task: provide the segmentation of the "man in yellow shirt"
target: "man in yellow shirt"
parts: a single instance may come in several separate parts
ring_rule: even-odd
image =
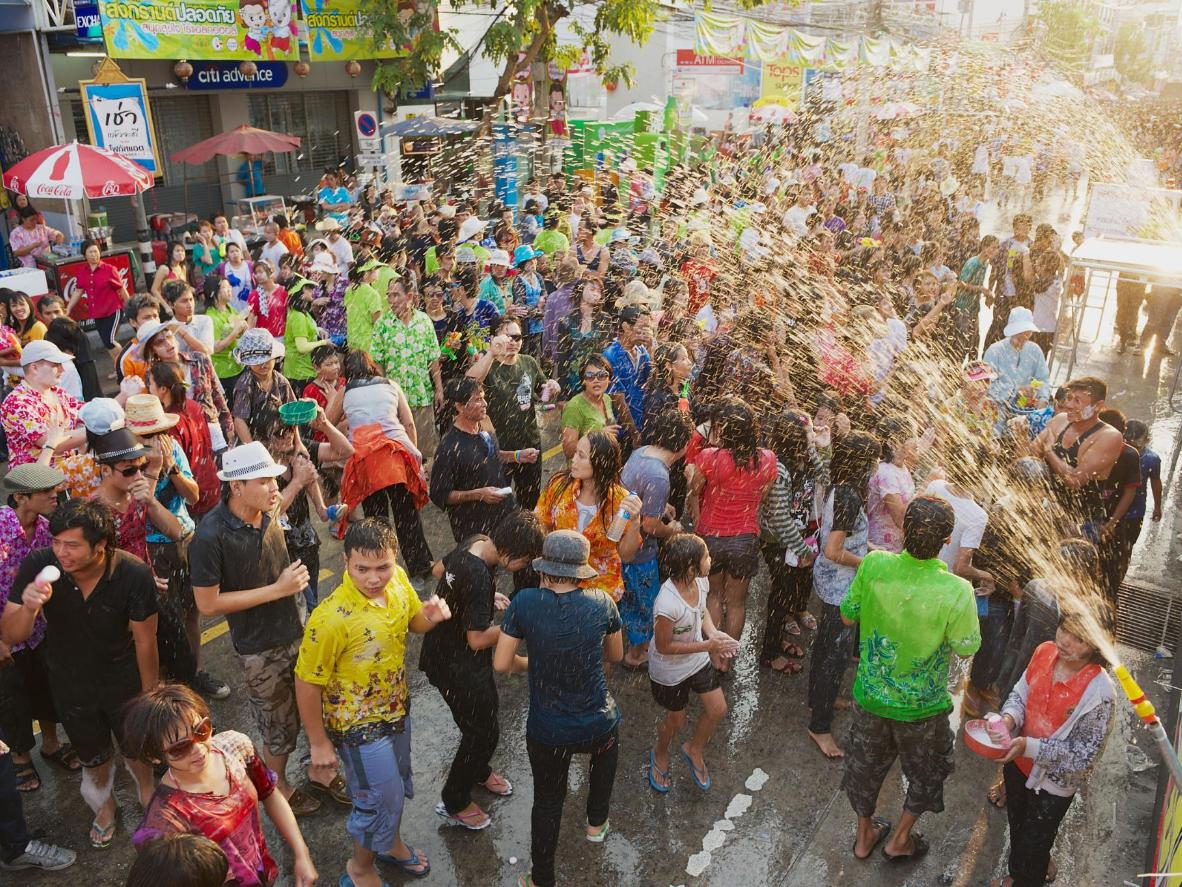
[[[382,881],[373,864],[378,857],[417,877],[426,875],[431,868],[424,853],[402,842],[399,825],[405,797],[413,797],[408,681],[404,662],[407,631],[425,633],[452,616],[448,604],[436,595],[421,603],[404,570],[396,564],[397,538],[392,528],[377,519],[365,519],[350,526],[344,540],[346,570],[340,586],[312,612],[305,629],[295,671],[297,704],[310,744],[312,778],[327,784],[336,770],[338,751],[354,805],[346,827],[355,844],[346,871],[355,887],[380,887]]]

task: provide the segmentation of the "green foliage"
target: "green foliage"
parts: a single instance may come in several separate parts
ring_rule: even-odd
[[[1101,29],[1096,0],[1041,0],[1033,18],[1043,29],[1043,48],[1053,61],[1067,70],[1079,70],[1090,56],[1093,44]]]
[[[1145,38],[1144,26],[1137,22],[1125,22],[1119,27],[1116,38],[1114,53],[1114,64],[1123,79],[1141,82],[1151,81],[1153,73],[1151,66],[1152,61],[1150,49]]]

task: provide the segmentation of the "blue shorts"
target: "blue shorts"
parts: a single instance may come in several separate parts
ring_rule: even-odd
[[[624,594],[619,603],[619,611],[629,645],[635,646],[648,643],[653,636],[654,628],[653,606],[661,586],[657,558],[646,561],[622,564],[622,576],[624,583]]]
[[[346,824],[349,835],[364,848],[380,853],[386,853],[392,848],[398,832],[404,801],[414,796],[411,766],[411,721],[407,716],[403,732],[390,734],[361,745],[353,746],[343,745],[338,747],[352,801],[352,809]]]

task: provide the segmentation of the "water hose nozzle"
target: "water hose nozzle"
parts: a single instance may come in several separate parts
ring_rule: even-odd
[[[1152,724],[1158,721],[1154,706],[1147,698],[1145,694],[1125,666],[1119,664],[1114,667],[1114,672],[1121,686],[1137,713],[1146,724]]]

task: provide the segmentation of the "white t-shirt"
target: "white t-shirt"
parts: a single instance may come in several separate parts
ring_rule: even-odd
[[[396,382],[386,379],[378,379],[370,384],[347,387],[343,399],[343,409],[348,422],[350,441],[357,428],[376,423],[381,426],[385,436],[402,444],[421,463],[421,453],[410,440],[399,418],[398,407],[402,393]]]
[[[1034,161],[1033,155],[1027,154],[1014,158],[1014,179],[1017,184],[1031,184]]]
[[[334,241],[330,240],[326,240],[326,244],[333,255],[336,262],[341,273],[345,273],[349,266],[353,265],[354,257],[352,247],[345,237],[341,236]]]
[[[699,597],[696,608],[687,604],[671,580],[667,580],[661,587],[653,605],[654,618],[667,618],[673,622],[673,640],[685,642],[696,642],[704,640],[702,634],[709,583],[706,578],[697,578]],[[676,686],[696,673],[711,661],[706,651],[687,654],[662,654],[657,651],[655,635],[649,646],[648,670],[651,681],[664,686]]]
[[[203,314],[195,314],[189,322],[182,325],[192,336],[208,347],[208,354],[213,355],[215,340],[213,318]],[[177,342],[179,349],[186,354],[192,353],[187,343],[183,338],[178,337]]]
[[[67,393],[79,400],[85,400],[80,376],[74,362],[71,358],[63,363],[63,374],[59,386],[64,389]]]
[[[804,236],[807,232],[807,220],[809,216],[816,212],[816,207],[812,205],[805,206],[793,205],[784,214],[782,221],[792,234],[798,237]]]
[[[277,240],[270,243],[264,243],[260,250],[259,258],[268,261],[271,265],[273,271],[277,269],[281,258],[289,252],[288,248],[281,241]]]
[[[1034,322],[1038,327],[1040,332],[1055,332],[1057,327],[1059,304],[1059,298],[1062,287],[1062,282],[1059,278],[1055,278],[1051,285],[1045,290],[1035,295],[1032,313]]]
[[[955,523],[949,542],[945,544],[939,554],[939,558],[952,570],[960,548],[978,549],[980,546],[987,522],[987,512],[971,499],[955,496],[949,492],[947,484],[944,480],[933,480],[928,485],[926,492],[944,499],[953,507],[955,514]]]

